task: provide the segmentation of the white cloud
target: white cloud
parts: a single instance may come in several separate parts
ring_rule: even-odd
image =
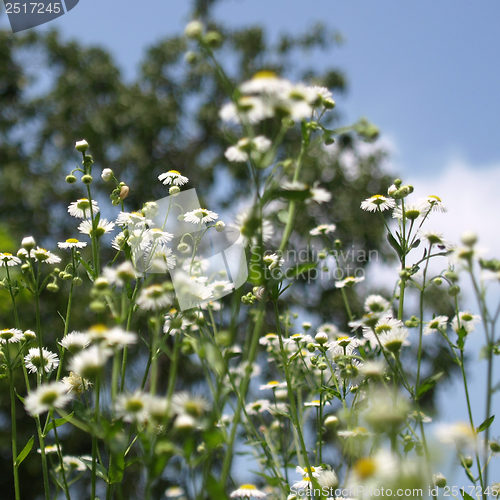
[[[432,220],[426,224],[428,228],[442,232],[450,242],[459,242],[461,234],[467,231],[474,231],[479,237],[479,245],[489,250],[488,255],[492,257],[500,256],[500,236],[499,232],[500,200],[499,190],[500,184],[500,163],[487,166],[471,165],[460,159],[451,159],[442,171],[421,176],[409,176],[404,180],[414,185],[416,196],[425,196],[431,194],[438,195],[448,208],[448,212],[444,214],[433,214]]]

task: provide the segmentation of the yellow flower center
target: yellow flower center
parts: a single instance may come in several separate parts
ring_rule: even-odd
[[[430,199],[434,200],[438,202],[441,202],[442,201],[441,198],[435,195],[429,195],[428,198],[432,198]]]
[[[169,170],[167,173],[169,174],[178,175],[180,176],[181,175],[179,171],[175,170]]]
[[[79,240],[74,238],[69,238],[71,239],[67,239],[66,242],[67,243],[73,243],[71,244],[79,243]]]
[[[366,458],[362,458],[357,461],[354,467],[356,474],[362,479],[367,479],[371,477],[375,474],[377,468],[374,459],[368,457]]]
[[[267,70],[263,70],[261,71],[260,71],[255,74],[254,75],[252,79],[256,79],[273,78],[277,78],[277,76],[273,71]]]
[[[250,490],[255,490],[257,489],[255,485],[251,484],[242,484],[239,489]]]

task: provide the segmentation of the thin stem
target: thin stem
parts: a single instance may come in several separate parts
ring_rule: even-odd
[[[15,494],[15,499],[20,500],[20,490],[17,460],[17,433],[16,410],[16,403],[14,383],[10,354],[9,344],[8,342],[4,344],[8,369],[10,396],[11,418],[11,440],[12,458]]]
[[[252,368],[257,352],[258,341],[260,337],[264,319],[265,305],[265,299],[260,304],[257,312],[257,316],[252,334],[245,374],[241,383],[240,392],[241,397],[239,397],[237,407],[233,417],[233,423],[227,448],[223,463],[221,475],[221,484],[225,485],[230,472],[233,455],[233,449],[238,427],[241,417],[241,413],[248,389]]]
[[[91,500],[96,500],[96,482],[97,460],[98,448],[97,437],[94,431],[92,435],[92,463],[91,486]],[[100,383],[100,378],[97,376],[95,384],[95,401],[94,416],[95,424],[97,424],[99,417]]]
[[[65,495],[67,500],[71,500],[65,472],[63,459],[60,442],[58,435],[55,419],[53,419],[53,423],[54,427],[53,426],[55,440],[56,442],[57,452],[60,464],[63,481]]]

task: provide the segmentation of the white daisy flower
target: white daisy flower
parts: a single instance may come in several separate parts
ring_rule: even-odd
[[[235,490],[230,493],[230,498],[264,498],[268,495],[266,493],[258,489],[255,485],[251,484],[242,484]]]
[[[171,486],[165,490],[164,495],[167,498],[172,499],[176,499],[181,500],[181,496],[183,499],[185,495],[185,492],[183,488],[176,486]]]
[[[77,239],[75,238],[72,238],[68,239],[64,242],[58,242],[57,246],[61,249],[70,249],[75,248],[79,249],[83,248],[87,246],[87,242],[81,242]]]
[[[165,185],[182,186],[187,183],[189,179],[176,170],[170,170],[167,172],[163,173],[158,176],[158,180],[162,182]]]
[[[63,377],[62,382],[66,388],[68,393],[73,393],[79,395],[88,390],[92,385],[92,383],[74,372],[70,372],[69,376]]]
[[[186,213],[185,213],[183,217],[185,222],[188,222],[194,224],[200,224],[214,221],[218,219],[218,214],[212,211],[203,208],[199,208]]]
[[[347,276],[347,277],[341,280],[335,282],[335,287],[338,288],[350,287],[353,286],[358,283],[362,282],[365,278],[363,276],[359,277],[351,276]]]
[[[0,343],[3,344],[17,343],[24,339],[23,331],[13,328],[9,328],[11,329],[6,329],[0,330]]]
[[[62,382],[54,382],[41,385],[36,389],[32,390],[25,398],[24,405],[27,412],[32,416],[36,416],[49,410],[52,408],[62,408],[71,400],[71,396],[67,393],[66,388]]]
[[[389,302],[385,298],[380,295],[371,295],[366,298],[364,305],[364,308],[367,313],[382,313],[388,311],[391,307]]]
[[[125,233],[122,231],[116,235],[113,239],[111,243],[112,248],[113,248],[118,251],[123,250],[124,246],[126,243],[126,238]]]
[[[257,241],[257,237],[255,229],[256,221],[252,216],[251,211],[247,209],[236,216],[235,223],[240,232],[240,237],[242,241],[242,244],[246,245],[250,239],[254,242]],[[270,220],[263,218],[262,221],[262,239],[264,243],[270,241],[274,234],[274,226]]]
[[[400,350],[402,346],[407,346],[411,344],[407,339],[409,334],[407,330],[403,328],[399,328],[383,333],[380,337],[380,342],[384,349],[391,352],[396,353]]]
[[[406,203],[404,209],[404,214],[406,219],[412,221],[425,216],[430,210],[430,205],[427,205],[421,202],[415,202],[413,203]],[[393,210],[392,217],[401,220],[403,217],[403,210],[402,206],[398,206]]]
[[[193,395],[183,391],[174,394],[172,397],[171,403],[173,411],[178,414],[185,414],[195,418],[200,418],[209,408],[209,404],[205,397]]]
[[[86,348],[90,343],[90,339],[88,334],[76,331],[67,334],[59,343],[61,346],[73,354],[82,350]]]
[[[259,339],[259,344],[268,347],[272,347],[278,345],[279,342],[279,338],[277,334],[273,333],[267,333]]]
[[[426,324],[423,333],[425,335],[429,335],[435,332],[446,331],[449,318],[443,315],[439,315],[441,316],[436,316]]]
[[[151,221],[145,217],[142,213],[138,212],[125,212],[121,211],[116,220],[116,224],[120,226],[130,226],[134,227],[142,228],[151,223]]]
[[[41,354],[39,347],[38,347],[28,349],[28,354],[24,358],[25,365],[30,373],[37,373],[42,369],[47,373],[52,372],[59,364],[59,360],[56,354],[42,347]]]
[[[309,233],[310,235],[315,236],[330,234],[336,230],[336,225],[334,224],[321,224],[310,230]]]
[[[262,413],[266,411],[270,408],[272,403],[269,400],[265,399],[260,399],[247,403],[246,408],[245,406],[247,414],[252,415],[256,415],[260,413]]]
[[[36,339],[36,334],[34,331],[30,330],[25,330],[23,334],[24,340],[26,340],[28,342],[32,340]]]
[[[35,258],[39,262],[50,264],[56,264],[61,262],[60,258],[51,252],[41,247],[38,247],[30,252],[30,257]]]
[[[115,268],[105,267],[103,270],[103,277],[111,284],[119,286],[123,286],[124,284],[137,277],[135,269],[130,261],[125,261]]]
[[[171,305],[173,300],[171,293],[166,290],[162,286],[157,284],[153,284],[143,289],[140,294],[137,300],[137,304],[140,309],[147,310],[156,310],[163,309]]]
[[[378,194],[376,194],[364,200],[361,204],[360,208],[366,211],[370,212],[383,211],[394,208],[396,206],[396,202],[391,198]]]
[[[467,311],[463,311],[456,315],[452,320],[451,324],[454,331],[458,333],[460,327],[464,328],[466,333],[471,333],[475,328],[475,324],[480,320],[480,316],[471,313]]]
[[[266,383],[267,384],[260,385],[259,389],[262,390],[268,390],[270,389],[275,390],[277,389],[286,387],[286,382],[281,382],[274,380],[272,380]]]
[[[21,264],[21,260],[17,257],[7,252],[2,252],[4,253],[0,253],[0,266],[6,266],[10,267],[19,265]]]
[[[63,467],[66,472],[83,472],[87,470],[87,466],[80,458],[75,456],[65,455],[62,460],[63,460]]]
[[[314,183],[314,184],[310,189],[311,195],[312,195],[311,199],[316,202],[320,204],[329,202],[331,199],[331,193],[325,189],[319,186],[318,183]]]
[[[297,490],[304,490],[308,489],[312,487],[312,478],[318,479],[321,473],[324,469],[320,466],[311,466],[310,469],[306,467],[304,468],[297,466],[295,471],[302,476],[302,480],[298,481],[293,484],[293,488]]]
[[[109,221],[105,218],[101,218],[98,222],[96,229],[96,236],[99,237],[103,236],[105,234],[113,231],[115,224]],[[78,231],[91,237],[93,236],[93,228],[91,220],[86,220],[81,222],[81,223],[78,227]]]
[[[69,364],[69,370],[77,374],[86,379],[93,380],[103,369],[107,361],[112,354],[112,351],[99,345],[93,345],[74,355]]]
[[[119,327],[115,327],[108,330],[105,335],[103,341],[107,347],[112,348],[121,348],[135,344],[137,342],[137,338],[136,334],[128,331],[126,331]]]
[[[465,422],[456,422],[458,423],[446,424],[441,424],[437,426],[435,433],[437,438],[442,443],[455,445],[460,450],[466,449],[471,450],[475,449],[477,445],[477,434],[470,424]]]
[[[264,136],[260,135],[252,139],[248,138],[243,138],[238,141],[237,144],[228,148],[225,153],[225,157],[232,162],[246,162],[253,153],[264,154],[269,150],[272,144],[270,140]]]
[[[442,201],[440,197],[435,195],[428,195],[423,201],[423,203],[428,205],[428,207],[431,211],[442,212],[446,212],[447,210]]]
[[[71,203],[68,207],[68,211],[70,215],[76,218],[86,219],[91,217],[91,204],[87,198],[81,198],[76,201]],[[99,212],[99,207],[97,201],[92,200],[92,212],[94,216]]]
[[[374,327],[367,326],[363,326],[363,337],[369,342],[372,349],[378,348],[381,335],[386,334],[393,332],[397,332],[400,330],[405,330],[404,324],[401,321],[394,318],[390,315],[386,315],[383,317],[378,319],[374,326]]]
[[[283,257],[282,256],[277,254],[278,253],[273,253],[271,254],[265,255],[263,258],[264,263],[268,266],[269,270],[273,270],[274,269],[279,268],[283,265],[284,261]]]
[[[149,416],[147,401],[147,397],[142,391],[137,391],[130,395],[123,394],[118,397],[115,406],[115,410],[119,418],[121,418],[126,422],[136,422],[143,423],[147,421]]]

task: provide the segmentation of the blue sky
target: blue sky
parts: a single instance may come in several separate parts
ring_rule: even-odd
[[[342,33],[345,39],[343,46],[325,55],[314,54],[311,63],[319,65],[336,65],[345,70],[349,83],[349,94],[339,98],[339,104],[350,121],[364,114],[380,126],[395,144],[397,150],[394,159],[400,169],[413,173],[425,173],[443,169],[449,159],[459,157],[479,168],[496,162],[500,155],[497,149],[500,137],[497,121],[500,114],[500,101],[496,98],[500,83],[500,70],[498,64],[500,3],[494,0],[483,0],[479,5],[463,0],[422,0],[418,2],[323,0],[223,0],[216,9],[217,16],[234,26],[255,22],[265,24],[271,35],[282,31],[301,32],[319,19]],[[110,49],[127,75],[132,77],[145,48],[163,36],[181,32],[188,18],[189,2],[168,0],[104,2],[100,0],[81,0],[77,8],[46,26],[56,26],[69,37],[75,37],[87,43],[102,44]]]

